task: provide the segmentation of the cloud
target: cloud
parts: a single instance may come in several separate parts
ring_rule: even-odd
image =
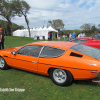
[[[25,0],[33,9],[44,10],[48,10],[55,9],[57,6],[58,8],[58,6],[60,2],[60,0]]]
[[[100,13],[99,15],[100,9],[100,0],[25,0],[31,7],[31,8],[28,15],[26,16],[28,17],[30,24],[29,22],[30,28],[37,27],[42,27],[44,23],[44,19],[45,21],[45,27],[47,24],[48,20],[50,20],[61,19],[65,25],[64,29],[80,29],[80,27],[82,24],[89,23],[94,23],[96,25],[100,24]],[[24,17],[15,17],[12,21],[17,23],[17,24],[25,26],[27,29],[26,23],[24,19]]]

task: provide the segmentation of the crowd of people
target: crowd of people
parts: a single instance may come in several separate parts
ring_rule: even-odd
[[[66,37],[68,42],[69,41],[73,39],[78,38],[86,37],[85,33],[83,31],[77,36],[75,32],[71,33],[66,34],[68,35],[64,35],[62,36],[64,40],[64,42]],[[60,36],[59,34],[61,33],[58,33],[58,41],[59,41],[61,37]]]
[[[85,32],[84,34],[83,29],[80,34],[76,35],[76,33],[75,32],[66,34],[67,35],[63,34],[65,35],[61,35],[59,31],[58,34],[56,34],[55,38],[58,39],[59,42],[61,39],[62,37],[65,42],[67,37],[67,41],[69,41],[76,38],[82,38],[86,37]],[[96,39],[100,39],[100,34],[98,32],[97,34],[97,30],[96,32],[95,30],[93,38]],[[49,32],[48,35],[48,40],[51,41],[53,37],[53,36],[52,32]]]
[[[67,37],[67,41],[69,41],[76,38],[82,38],[86,37],[85,32],[84,34],[83,29],[80,34],[78,34],[77,36],[75,32],[66,34],[67,35],[63,34],[65,35],[61,35],[59,31],[58,34],[56,37],[58,40],[59,42],[61,40],[61,36],[65,42]],[[93,32],[95,33],[93,37],[95,39],[100,39],[100,34],[98,33],[96,32],[98,31]],[[52,37],[50,37],[50,39],[49,38],[49,35],[48,36],[48,40],[49,40],[53,40],[52,39]],[[51,33],[47,33],[49,34]]]

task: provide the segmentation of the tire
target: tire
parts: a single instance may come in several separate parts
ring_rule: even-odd
[[[51,69],[50,72],[50,77],[54,83],[60,86],[67,86],[72,82],[73,78],[72,74],[68,71],[67,70],[59,69]]]
[[[6,60],[5,62],[4,58],[0,57],[0,69],[5,70],[8,68],[7,65]]]

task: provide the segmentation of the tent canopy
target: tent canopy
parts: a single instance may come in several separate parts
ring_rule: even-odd
[[[48,39],[48,33],[51,32],[59,32],[53,28],[51,26],[47,28],[45,27],[43,28],[39,27],[41,28],[36,28],[30,29],[31,36],[32,38],[36,37],[40,37],[42,40],[41,36],[42,38],[44,35],[45,39]],[[13,36],[20,36],[25,37],[29,37],[29,34],[28,29],[23,29],[21,30],[17,30],[13,32]]]

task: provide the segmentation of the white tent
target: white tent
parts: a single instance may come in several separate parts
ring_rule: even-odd
[[[24,37],[24,30],[17,30],[13,32],[13,36],[20,36]]]
[[[50,26],[48,29],[48,31],[59,32]]]
[[[48,33],[51,32],[58,32],[58,31],[54,29],[50,26],[49,28],[44,27],[44,28],[39,27],[41,28],[36,28],[30,29],[31,37],[35,39],[41,39],[42,41],[43,37],[46,39],[48,39]],[[24,29],[22,30],[17,30],[13,32],[13,36],[20,36],[25,37],[29,37],[29,34],[28,29]]]

